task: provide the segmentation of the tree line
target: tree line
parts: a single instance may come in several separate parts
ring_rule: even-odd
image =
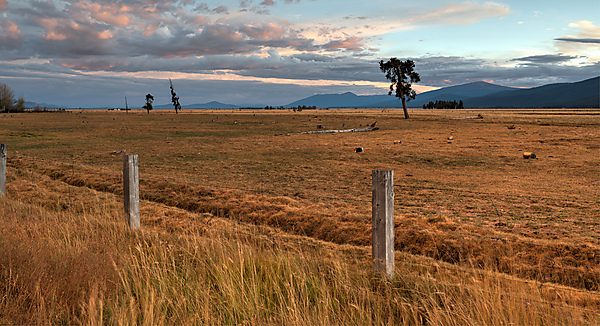
[[[462,100],[456,101],[457,100],[449,101],[438,100],[434,102],[432,101],[426,104],[423,104],[423,109],[464,109],[464,105]]]

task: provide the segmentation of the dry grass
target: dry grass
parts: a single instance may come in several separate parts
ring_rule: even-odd
[[[484,120],[451,120],[456,117],[478,115],[467,111],[442,112],[422,111],[406,122],[398,114],[376,111],[248,112],[205,112],[143,115],[99,112],[56,114],[24,114],[0,118],[0,142],[9,144],[8,198],[1,199],[0,264],[3,281],[0,324],[189,324],[193,323],[304,324],[597,324],[599,304],[597,291],[599,283],[598,198],[598,110],[566,111],[483,111]],[[395,169],[397,276],[390,282],[370,274],[370,169]],[[122,150],[140,155],[143,232],[130,233],[122,220],[120,167]],[[376,120],[382,129],[378,132],[340,135],[278,135],[312,129],[319,123],[331,128],[358,127]],[[539,160],[522,160],[523,150],[535,151]],[[365,147],[365,153],[354,154],[353,147]]]
[[[39,206],[2,198],[0,208],[3,213],[0,252],[1,283],[0,320],[3,324],[111,324],[146,325],[183,324],[321,324],[336,325],[359,324],[440,325],[486,324],[569,325],[594,325],[598,323],[599,293],[576,291],[554,285],[542,285],[470,268],[462,269],[426,258],[397,252],[396,277],[390,282],[370,273],[368,248],[326,243],[303,237],[286,235],[272,228],[235,223],[225,219],[196,216],[196,232],[190,233],[188,227],[173,225],[170,232],[161,227],[147,228],[140,232],[130,232],[123,221],[114,220],[115,210],[109,208],[90,215],[70,209],[56,211],[43,209]],[[179,213],[177,209],[144,204],[166,215]]]

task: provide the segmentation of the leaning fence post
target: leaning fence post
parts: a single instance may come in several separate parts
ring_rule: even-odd
[[[373,267],[375,271],[386,275],[391,278],[394,274],[394,219],[393,215],[394,203],[393,174],[393,170],[372,170],[372,251]]]
[[[138,158],[138,155],[123,155],[123,180],[124,202],[125,218],[130,228],[135,230],[140,228],[139,192]]]
[[[0,144],[0,196],[4,196],[6,193],[6,174],[7,154],[7,145],[5,144]]]

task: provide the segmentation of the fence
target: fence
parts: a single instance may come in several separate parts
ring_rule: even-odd
[[[374,270],[391,278],[394,274],[394,219],[393,215],[394,203],[394,193],[393,170],[372,170],[373,185],[372,218],[372,257]],[[139,178],[139,162],[138,155],[123,155],[123,196],[125,221],[132,230],[140,229]],[[5,194],[7,152],[5,144],[0,144],[0,196]]]
[[[0,144],[0,196],[4,196],[6,192],[6,173],[7,153],[7,148],[6,144]]]
[[[394,202],[393,171],[389,170],[373,170],[372,173],[372,234],[372,255],[374,270],[386,275],[391,278],[394,274],[394,216],[393,218]]]
[[[140,228],[140,218],[139,195],[139,185],[138,162],[138,155],[123,155],[123,174],[124,206],[125,218],[130,228],[135,230]]]
[[[390,277],[394,275],[394,250],[394,183],[393,179],[394,171],[388,171],[372,170],[372,196],[372,260],[373,268],[376,272]],[[140,199],[138,167],[138,155],[123,155],[123,204],[125,221],[130,228],[136,230],[141,227],[140,218]],[[7,165],[7,148],[6,144],[0,144],[0,181],[4,182],[1,194],[5,194]],[[553,270],[560,270],[571,271],[572,268],[557,266],[552,261],[552,267],[543,267]],[[481,236],[476,234],[467,234],[467,236],[486,238],[508,242],[508,239]],[[545,286],[551,286],[545,275],[542,279],[535,278]],[[114,188],[106,188],[96,190],[108,192],[113,192]],[[77,184],[66,181],[68,185]],[[75,167],[70,165],[69,170]],[[69,190],[69,202],[71,195]],[[484,194],[489,197],[489,193]]]

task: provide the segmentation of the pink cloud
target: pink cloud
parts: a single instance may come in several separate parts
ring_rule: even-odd
[[[284,33],[284,29],[276,24],[271,23],[267,23],[259,27],[255,26],[244,26],[239,30],[254,39],[270,40],[277,39],[281,38]]]
[[[7,9],[8,5],[8,1],[6,0],[0,0],[0,9]]]
[[[94,19],[98,21],[117,26],[126,26],[130,24],[131,16],[127,13],[133,9],[125,5],[113,4],[106,5],[102,5],[97,3],[77,3],[75,6],[84,11],[89,12],[90,16]]]
[[[15,49],[21,46],[23,38],[17,24],[9,20],[0,21],[0,49]]]
[[[148,37],[154,34],[154,33],[158,27],[159,24],[157,23],[152,23],[147,25],[143,33],[143,36]]]
[[[342,40],[333,41],[329,43],[324,45],[324,48],[329,50],[344,49],[354,51],[359,51],[363,49],[362,39],[357,37],[349,37],[348,39]]]

